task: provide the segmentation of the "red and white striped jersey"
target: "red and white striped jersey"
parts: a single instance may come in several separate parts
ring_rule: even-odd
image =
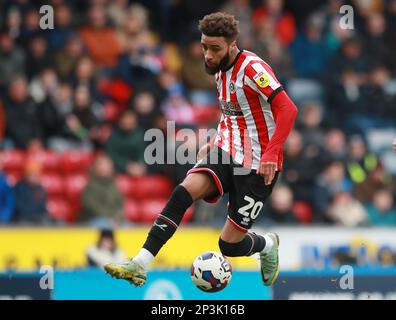
[[[240,52],[232,65],[229,69],[219,72],[215,75],[216,79],[218,98],[222,114],[214,143],[232,156],[235,162],[240,164],[253,170],[257,170],[259,167],[260,160],[276,128],[276,110],[272,110],[270,103],[276,94],[283,88],[275,76],[270,66],[254,53],[245,50]],[[281,170],[283,157],[280,150],[278,157],[278,170]]]

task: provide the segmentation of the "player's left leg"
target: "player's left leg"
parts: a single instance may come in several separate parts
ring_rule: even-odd
[[[273,233],[268,233],[263,236],[248,231],[256,220],[265,202],[270,195],[278,177],[278,173],[270,186],[265,186],[263,178],[254,173],[244,176],[235,176],[233,188],[230,191],[230,200],[227,220],[223,228],[219,241],[219,246],[222,253],[226,256],[234,257],[241,256],[249,256],[255,253],[260,253],[261,267],[261,273],[264,284],[268,286],[274,284],[279,272],[279,258],[278,254],[279,238],[277,234]]]

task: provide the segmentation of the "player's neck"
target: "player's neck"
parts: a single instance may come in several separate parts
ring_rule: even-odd
[[[228,71],[235,63],[239,56],[242,52],[243,51],[238,48],[236,48],[230,53],[229,60],[229,61],[226,68],[222,71]]]

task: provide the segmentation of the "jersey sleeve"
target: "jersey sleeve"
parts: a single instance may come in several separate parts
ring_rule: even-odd
[[[268,65],[263,62],[254,62],[245,68],[245,84],[255,91],[262,95],[270,104],[277,93],[283,90],[283,88],[271,69]]]

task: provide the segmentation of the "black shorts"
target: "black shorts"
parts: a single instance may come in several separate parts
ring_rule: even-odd
[[[230,155],[218,147],[214,146],[204,159],[196,164],[187,174],[198,172],[206,172],[210,174],[216,183],[218,191],[216,195],[203,199],[210,203],[216,203],[225,193],[229,192],[228,219],[236,228],[244,232],[251,228],[261,212],[265,202],[272,192],[274,186],[280,173],[277,171],[271,185],[265,185],[264,178],[256,173],[256,170],[251,170],[243,167],[233,161]]]

